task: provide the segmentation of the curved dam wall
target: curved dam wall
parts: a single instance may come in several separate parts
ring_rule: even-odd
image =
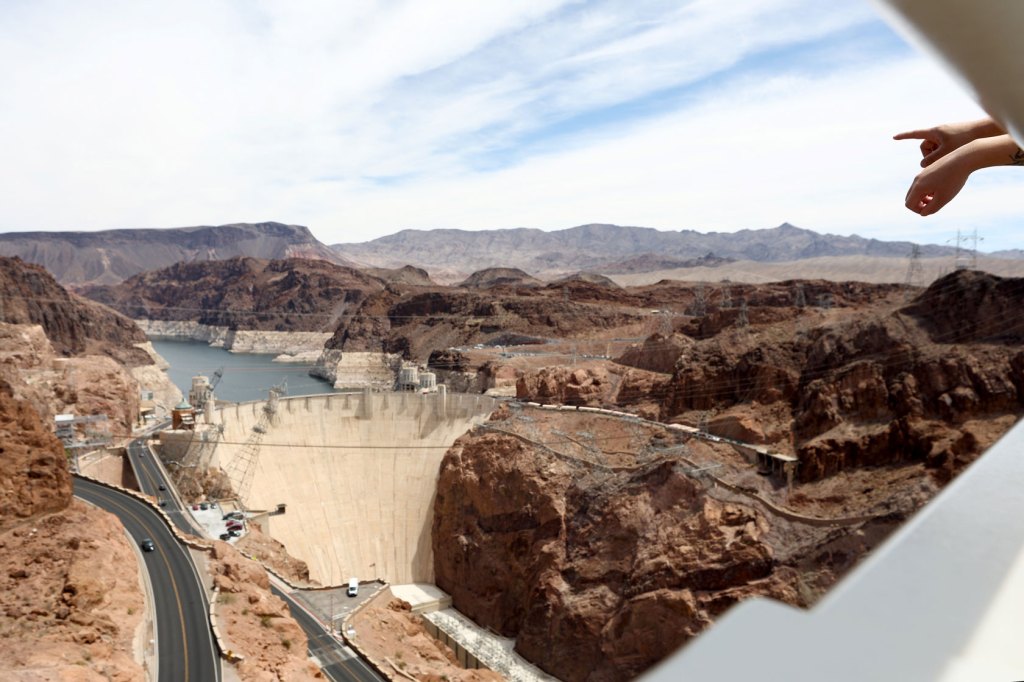
[[[466,394],[364,393],[290,397],[281,399],[260,446],[252,485],[246,504],[252,510],[271,510],[279,503],[287,504],[287,513],[269,517],[263,527],[294,556],[307,562],[312,578],[325,584],[342,582],[353,576],[363,579],[383,578],[393,583],[433,582],[431,530],[436,483],[441,459],[456,438],[487,418],[499,402],[487,396]],[[225,428],[213,463],[224,467],[249,437],[262,412],[264,403],[257,402],[217,408],[213,420]]]

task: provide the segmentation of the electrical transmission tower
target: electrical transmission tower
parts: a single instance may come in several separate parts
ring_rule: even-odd
[[[977,249],[978,241],[984,241],[983,237],[979,238],[975,227],[971,235],[964,235],[958,228],[955,240],[955,251],[954,270],[977,269]],[[964,246],[968,242],[972,242],[972,248],[969,249]]]
[[[913,245],[905,281],[906,299],[908,302],[913,296],[913,289],[916,287],[922,287],[924,283],[922,265],[920,261],[920,248],[918,244]]]
[[[795,289],[794,298],[794,306],[798,308],[804,308],[807,304],[805,292],[802,284],[797,284]]]
[[[720,307],[724,309],[731,308],[732,306],[732,301],[730,288],[726,285],[722,286],[721,301]]]
[[[745,298],[741,298],[739,312],[737,319],[737,326],[742,329],[744,329],[749,326],[747,303]]]
[[[694,289],[694,299],[691,310],[693,317],[702,317],[706,314],[708,299],[707,290],[703,284],[698,284]]]
[[[287,393],[286,381],[271,388],[267,402],[263,405],[259,419],[249,435],[246,441],[228,464],[226,472],[233,488],[237,495],[241,504],[245,506],[253,480],[261,443],[276,413],[279,396]]]

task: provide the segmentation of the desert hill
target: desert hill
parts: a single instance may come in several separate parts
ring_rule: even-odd
[[[702,631],[735,602],[759,595],[806,608],[1024,415],[1024,330],[1017,312],[1024,301],[1024,281],[959,270],[942,278],[907,302],[905,289],[890,285],[799,281],[756,285],[711,286],[675,284],[677,302],[690,313],[667,315],[665,332],[652,335],[613,362],[592,359],[573,367],[553,362],[541,368],[516,366],[518,403],[501,408],[486,426],[465,435],[446,453],[439,476],[432,537],[438,585],[452,594],[454,605],[482,625],[514,639],[516,651],[563,680],[630,680]],[[633,423],[586,411],[532,409],[526,401],[626,410],[652,420]],[[731,439],[795,456],[792,487],[776,467]],[[656,422],[684,423],[714,435],[687,439]]]
[[[114,284],[140,272],[161,268],[177,262],[224,259],[239,256],[274,259],[297,257],[321,259],[340,264],[345,262],[334,251],[317,240],[306,227],[271,222],[159,229],[121,229],[90,232],[14,232],[0,233],[0,255],[15,256],[43,266],[62,284]]]
[[[67,356],[86,354],[106,355],[133,366],[151,363],[149,356],[133,345],[146,342],[146,337],[133,322],[94,302],[71,293],[58,284],[44,268],[15,258],[0,257],[0,322],[16,325],[41,325],[48,339],[58,353]]]
[[[369,295],[383,290],[386,282],[363,271],[325,261],[296,258],[269,260],[245,257],[218,261],[208,260],[174,264],[167,268],[138,274],[117,285],[83,287],[83,295],[106,304],[135,319],[195,321],[206,325],[270,331],[331,331],[348,309],[356,307]],[[415,279],[421,277],[415,270],[407,274]]]
[[[454,267],[466,272],[493,267],[516,267],[537,276],[548,277],[583,270],[618,273],[682,267],[713,266],[733,260],[764,262],[788,261],[825,256],[869,256],[873,258],[907,258],[913,246],[908,242],[890,242],[853,236],[823,235],[785,223],[775,228],[744,230],[733,233],[703,233],[691,230],[661,231],[650,228],[595,224],[548,232],[526,228],[474,231],[452,230],[406,230],[364,243],[336,244],[331,246],[342,257],[370,265],[393,267],[411,263],[431,270]],[[951,247],[921,246],[922,257],[935,257],[954,253]]]

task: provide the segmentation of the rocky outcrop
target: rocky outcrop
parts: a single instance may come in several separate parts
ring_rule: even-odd
[[[372,296],[349,317],[344,318],[326,348],[331,349],[400,353],[405,359],[425,363],[434,351],[479,344],[541,344],[547,339],[591,338],[595,333],[607,332],[643,322],[647,317],[646,313],[628,305],[609,305],[608,299],[582,300],[565,300],[560,289],[552,290],[539,289],[489,290],[485,293],[452,288],[441,290],[399,292],[391,290]],[[591,290],[606,291],[603,287],[587,284]]]
[[[117,285],[82,288],[83,294],[136,319],[195,322],[208,327],[232,330],[253,330],[277,332],[332,332],[349,308],[359,305],[368,295],[384,288],[382,280],[358,270],[324,261],[295,258],[277,260],[237,257],[226,260],[180,263],[158,270],[140,273]]]
[[[33,407],[28,402],[15,398],[11,387],[6,381],[0,380],[0,481],[0,532],[38,516],[62,510],[70,503],[72,494],[71,481],[63,446]]]
[[[139,327],[150,337],[181,338],[205,342],[214,347],[221,347],[232,352],[266,354],[281,354],[287,356],[296,356],[302,354],[319,353],[323,350],[324,344],[333,335],[328,332],[299,332],[281,331],[235,330],[221,326],[211,326],[192,321],[147,320],[135,320]]]
[[[214,546],[209,565],[215,587],[219,590],[215,613],[227,646],[245,658],[235,666],[239,677],[242,681],[283,680],[312,680],[323,679],[322,673],[307,657],[307,639],[304,632],[291,616],[286,603],[271,593],[269,580],[266,571],[256,563],[245,558],[227,543],[217,542]]]
[[[357,632],[360,650],[372,660],[378,668],[393,673],[393,679],[405,679],[460,682],[499,682],[505,678],[496,672],[484,669],[466,669],[461,667],[453,651],[428,633],[421,616],[411,613],[410,604],[395,598],[387,588],[354,615],[351,622]]]
[[[772,321],[750,313],[747,329],[720,316],[707,325],[700,321],[690,324],[697,341],[682,347],[661,408],[661,419],[695,422],[730,414],[743,422],[717,422],[717,432],[744,433],[751,440],[764,433],[764,442],[799,456],[799,479],[817,480],[850,468],[919,462],[927,462],[937,480],[947,481],[972,461],[1024,412],[1024,331],[1013,312],[1024,302],[1023,280],[1007,280],[981,273],[960,270],[937,281],[907,307],[873,311],[857,306],[832,311],[790,309],[791,320]]]
[[[310,375],[331,382],[334,388],[372,388],[378,390],[390,390],[394,387],[401,364],[401,357],[397,355],[377,352],[342,351],[335,349],[324,350],[318,359],[316,365],[310,369]]]
[[[131,320],[89,300],[83,299],[67,291],[42,267],[24,262],[17,258],[0,257],[0,289],[3,293],[3,304],[0,308],[0,322],[19,325],[41,325],[57,354],[65,356],[89,354],[106,355],[130,366],[150,363],[148,357],[134,345],[146,341],[145,336]]]
[[[579,412],[502,411],[493,416],[492,428],[475,431],[459,439],[444,457],[439,477],[432,534],[437,585],[452,595],[454,606],[481,625],[516,640],[516,651],[555,676],[566,681],[631,679],[706,628],[725,608],[751,595],[769,596],[801,607],[858,559],[869,545],[858,527],[840,531],[806,528],[795,534],[784,519],[766,514],[766,508],[687,473],[687,465],[658,454],[680,451],[663,429],[635,425],[626,429],[614,420]]]
[[[0,590],[4,596],[0,608],[0,629],[5,639],[0,651],[0,678],[7,680],[106,680],[129,682],[146,678],[144,670],[134,657],[135,635],[148,636],[138,631],[146,608],[140,584],[138,561],[121,525],[115,516],[75,500],[64,510],[33,519],[0,533]]]
[[[494,267],[474,272],[457,286],[467,288],[486,289],[499,286],[512,287],[532,287],[543,286],[542,282],[522,270],[515,268]]]
[[[91,355],[64,358],[58,356],[40,326],[10,325],[0,323],[0,378],[6,377],[14,395],[29,402],[47,424],[52,424],[55,415],[69,413],[81,416],[106,415],[108,423],[90,425],[93,429],[111,436],[125,436],[129,434],[139,414],[140,398],[139,385],[131,371],[110,357]]]

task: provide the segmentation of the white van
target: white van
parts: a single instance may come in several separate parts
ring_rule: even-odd
[[[356,597],[358,594],[358,589],[359,585],[356,577],[351,577],[348,583],[347,594],[350,597]]]

